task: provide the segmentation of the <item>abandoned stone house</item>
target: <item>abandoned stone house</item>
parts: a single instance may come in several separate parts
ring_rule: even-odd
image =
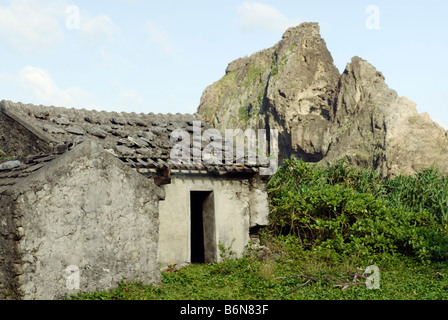
[[[268,204],[266,188],[266,176],[260,175],[260,165],[184,164],[171,161],[170,151],[174,143],[170,137],[172,131],[181,128],[191,133],[192,122],[199,120],[198,115],[122,113],[38,106],[2,101],[0,105],[0,149],[11,158],[0,162],[0,299],[59,299],[80,291],[87,292],[111,289],[122,281],[140,281],[146,284],[157,284],[161,281],[160,266],[186,263],[215,262],[220,259],[219,244],[229,247],[239,256],[244,252],[253,231],[266,224],[268,219]]]

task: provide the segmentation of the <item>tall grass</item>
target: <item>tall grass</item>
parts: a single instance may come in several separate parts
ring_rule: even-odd
[[[6,153],[2,150],[0,148],[0,161],[8,159],[8,157]]]
[[[448,255],[447,213],[448,197],[448,178],[434,168],[423,170],[413,176],[401,176],[387,180],[382,179],[376,171],[351,167],[342,161],[327,167],[314,166],[292,158],[285,163],[271,180],[268,186],[271,206],[270,229],[274,235],[282,235],[291,234],[298,238],[303,247],[314,250],[328,248],[343,253],[354,253],[365,258],[384,258],[393,254],[400,254],[412,257],[422,261],[446,260]]]
[[[432,167],[423,170],[412,176],[399,176],[388,181],[385,185],[391,201],[397,206],[403,205],[411,210],[418,212],[422,212],[426,210],[431,216],[431,220],[436,220],[447,228],[448,222],[448,177],[439,172],[436,168]]]

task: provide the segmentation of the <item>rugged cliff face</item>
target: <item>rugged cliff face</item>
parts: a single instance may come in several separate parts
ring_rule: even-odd
[[[343,157],[358,165],[377,169],[384,175],[409,174],[434,164],[448,173],[448,132],[431,120],[427,113],[419,114],[414,103],[406,98],[398,96],[396,92],[386,85],[384,76],[366,61],[358,57],[354,57],[341,75],[331,114],[331,145],[324,161],[330,162]]]
[[[223,78],[210,86],[204,91],[198,111],[204,120],[219,129],[252,128],[279,129],[279,159],[289,158],[293,154],[306,161],[330,163],[344,157],[356,165],[377,169],[385,176],[401,173],[410,173],[433,164],[448,172],[448,132],[432,121],[427,114],[418,114],[414,103],[398,95],[386,85],[384,76],[366,61],[355,56],[341,75],[333,63],[332,57],[320,35],[318,23],[304,23],[285,32],[281,41],[274,46],[230,63]]]
[[[327,48],[324,40],[320,37],[318,23],[304,23],[297,27],[288,29],[283,36],[282,40],[273,47],[256,53],[249,57],[243,58],[230,63],[223,78],[206,89],[201,100],[199,111],[203,119],[219,129],[271,128],[279,130],[279,146],[281,158],[289,157],[292,153],[308,161],[320,161],[328,150],[329,138],[328,124],[333,97],[338,85],[339,73]]]

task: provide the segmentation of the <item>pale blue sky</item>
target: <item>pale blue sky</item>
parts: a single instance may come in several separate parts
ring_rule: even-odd
[[[228,63],[238,58],[272,46],[279,41],[286,28],[304,22],[320,22],[322,34],[340,72],[355,54],[367,60],[383,73],[389,86],[416,103],[419,112],[428,112],[432,118],[448,124],[448,94],[446,77],[448,73],[448,2],[443,0],[423,1],[340,0],[295,1],[245,0],[211,1],[83,0],[0,0],[0,98],[27,103],[130,112],[194,113],[197,109],[203,89],[223,76]],[[365,11],[372,5],[379,11],[378,20],[369,20],[373,13]],[[367,28],[366,21],[375,22],[378,29]]]

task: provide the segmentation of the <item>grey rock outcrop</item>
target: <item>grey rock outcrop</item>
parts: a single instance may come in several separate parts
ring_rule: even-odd
[[[0,164],[0,171],[7,170],[8,170],[19,167],[22,164],[21,161],[17,160],[12,160],[14,161],[8,161]]]
[[[419,114],[414,103],[388,87],[382,74],[366,61],[355,56],[341,75],[334,65],[332,57],[319,33],[319,26],[315,23],[304,23],[285,32],[281,41],[274,46],[230,63],[223,78],[205,89],[198,110],[203,119],[222,131],[226,129],[246,128],[279,129],[279,160],[289,158],[292,154],[308,162],[331,163],[343,157],[353,164],[376,169],[386,176],[402,173],[409,174],[434,164],[448,173],[448,133],[425,114]]]
[[[343,157],[360,166],[378,169],[383,175],[410,174],[434,164],[444,171],[448,172],[448,139],[445,130],[430,119],[427,113],[418,114],[416,104],[404,97],[399,97],[396,91],[389,88],[385,82],[385,77],[366,61],[358,57],[353,57],[341,76],[331,115],[332,125],[331,133],[332,141],[325,162],[331,162],[339,158]]]
[[[283,36],[282,40],[273,47],[230,63],[223,78],[206,89],[202,97],[198,111],[203,119],[219,129],[245,128],[279,129],[279,146],[281,158],[288,158],[292,153],[308,161],[317,161],[322,159],[328,148],[329,138],[327,126],[329,118],[333,95],[337,88],[340,73],[334,65],[332,57],[319,33],[320,29],[318,23],[305,23],[296,27],[288,29]]]

